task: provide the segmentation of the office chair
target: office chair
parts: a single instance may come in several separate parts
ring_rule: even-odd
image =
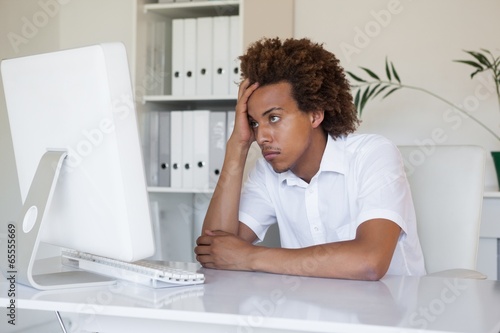
[[[403,158],[416,212],[418,233],[424,256],[425,264],[428,275],[482,279],[487,277],[475,271],[483,200],[485,154],[483,148],[475,146],[398,146]]]

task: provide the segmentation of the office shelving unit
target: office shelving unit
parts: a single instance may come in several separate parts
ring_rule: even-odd
[[[144,13],[148,16],[145,40],[149,40],[146,51],[146,58],[148,62],[145,69],[157,80],[151,80],[154,88],[146,87],[146,95],[143,96],[145,125],[147,122],[148,115],[152,112],[158,112],[176,110],[180,111],[201,109],[216,110],[233,110],[236,103],[236,96],[228,94],[222,95],[172,95],[171,77],[174,48],[172,35],[173,31],[173,19],[239,15],[240,0],[231,0],[229,1],[205,1],[170,3],[157,3],[144,5]],[[195,188],[178,188],[152,185],[147,188],[150,193],[212,193],[212,189],[193,187]],[[145,128],[145,148],[148,143],[146,138],[148,129],[146,124]],[[163,76],[154,72],[159,69]],[[146,155],[145,161],[147,165],[149,159]],[[158,83],[158,78],[163,81]]]
[[[235,95],[193,96],[172,96],[169,73],[171,68],[169,63],[172,52],[172,19],[240,15],[241,54],[251,42],[264,37],[293,37],[293,0],[225,0],[209,1],[199,1],[164,3],[147,3],[138,9],[136,39],[136,98],[139,102],[138,109],[144,148],[148,151],[148,116],[153,112],[205,109],[216,111],[227,110],[234,110],[237,101]],[[161,259],[178,260],[193,260],[193,257],[185,258],[184,253],[192,253],[193,242],[198,233],[212,194],[213,189],[184,189],[150,186],[148,190],[153,209],[153,219],[163,230],[165,241],[171,244],[169,249],[164,251],[166,255]],[[158,75],[151,67],[150,58],[151,42],[155,24],[166,28],[166,46],[163,51],[165,55],[166,76]],[[158,82],[158,78],[165,79],[158,86],[150,88],[144,82]],[[146,155],[145,161],[149,161]]]

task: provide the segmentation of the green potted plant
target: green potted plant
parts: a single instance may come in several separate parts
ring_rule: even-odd
[[[365,67],[359,67],[363,72],[363,76],[355,74],[349,71],[346,72],[355,82],[352,86],[355,90],[354,101],[360,119],[364,109],[368,102],[377,98],[384,99],[401,89],[408,89],[420,92],[431,96],[452,107],[453,110],[461,113],[472,120],[478,125],[488,132],[500,142],[500,136],[469,112],[436,94],[424,88],[403,84],[397,71],[393,63],[386,58],[384,76],[376,74],[374,71]],[[474,71],[469,75],[472,80],[477,73],[485,72],[489,73],[494,82],[498,102],[499,112],[500,110],[500,56],[496,56],[487,49],[480,49],[480,51],[464,51],[472,58],[464,60],[455,60],[453,61],[473,67]],[[497,179],[500,185],[500,152],[491,152],[497,175]]]

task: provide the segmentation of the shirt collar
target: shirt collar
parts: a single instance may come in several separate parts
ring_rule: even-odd
[[[345,174],[345,136],[337,137],[339,138],[334,139],[329,135],[327,135],[328,138],[324,153],[323,154],[318,173],[323,172],[335,172]],[[288,186],[293,186],[295,185],[304,187],[307,186],[307,183],[295,175],[292,171],[289,170],[278,175],[280,185],[284,180]]]
[[[319,171],[330,171],[345,174],[345,155],[346,154],[345,147],[346,137],[342,136],[335,139],[328,135],[328,139],[326,147],[321,162]]]

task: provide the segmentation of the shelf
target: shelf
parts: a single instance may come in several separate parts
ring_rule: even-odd
[[[214,190],[212,189],[185,189],[179,188],[161,187],[157,187],[151,186],[146,188],[149,193],[182,193],[203,194],[212,194]]]
[[[236,105],[237,100],[235,96],[183,96],[161,95],[147,95],[143,97],[143,103],[157,103],[163,106],[167,106],[170,109],[181,109],[186,110],[193,109],[210,109],[215,110],[234,109]]]
[[[229,0],[227,1],[197,1],[177,3],[164,3],[146,4],[144,7],[144,13],[153,12],[172,18],[188,18],[209,16],[234,15],[239,15],[239,8],[240,0]]]
[[[146,102],[208,102],[225,101],[236,102],[236,97],[231,95],[223,96],[184,96],[162,95],[145,95],[142,99]]]

